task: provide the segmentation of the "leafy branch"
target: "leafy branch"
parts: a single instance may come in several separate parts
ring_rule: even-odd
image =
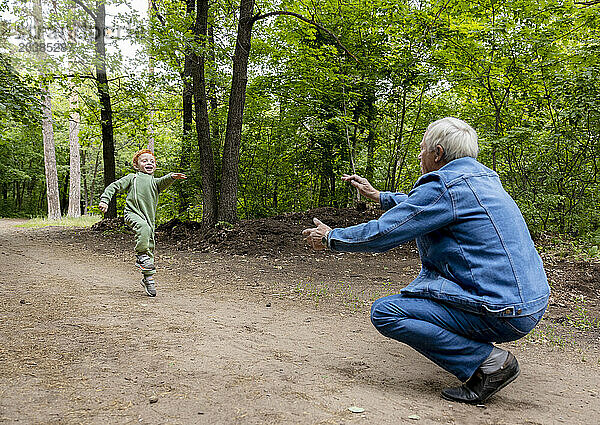
[[[330,35],[335,41],[338,46],[350,56],[358,63],[360,63],[360,61],[339,39],[334,33],[323,26],[314,20],[306,17],[300,14],[294,12],[284,11],[275,11],[262,14],[258,14],[253,17],[252,21],[253,23],[259,20],[265,19],[269,17],[276,16],[291,16],[296,18],[302,21],[314,26]]]

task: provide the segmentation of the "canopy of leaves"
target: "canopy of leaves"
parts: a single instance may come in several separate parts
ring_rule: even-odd
[[[365,175],[380,189],[408,192],[419,173],[417,151],[423,132],[431,121],[449,115],[465,119],[479,132],[481,146],[480,161],[499,173],[507,189],[520,205],[532,232],[557,231],[580,235],[600,233],[600,176],[599,71],[600,47],[598,43],[599,6],[552,0],[412,1],[368,0],[304,2],[288,0],[257,4],[256,14],[275,13],[254,23],[241,147],[238,204],[240,217],[256,217],[321,206],[349,206],[356,196],[338,177],[351,171]],[[190,179],[160,201],[161,216],[199,219],[202,213],[198,151],[194,131],[183,138],[182,93],[189,78],[184,75],[185,58],[192,52],[204,58],[212,141],[217,169],[221,164],[238,15],[237,2],[210,2],[208,38],[193,37],[194,15],[181,0],[155,0],[146,17],[129,10],[114,18],[128,29],[122,35],[141,47],[135,57],[123,57],[116,37],[109,54],[110,89],[114,99],[118,175],[129,171],[129,156],[154,136],[162,171],[185,171]],[[82,117],[81,145],[87,161],[83,171],[91,205],[102,189],[97,153],[99,148],[99,105],[88,77],[93,61],[89,42],[82,33],[69,53]],[[8,113],[4,121],[25,117],[33,95],[15,70],[26,65],[19,57],[14,68],[9,65],[0,83],[0,102]],[[66,123],[69,113],[69,83],[57,62],[53,66],[59,163],[65,164]],[[68,5],[71,1],[59,1],[47,15],[57,30],[87,18]],[[40,135],[23,124],[2,137],[23,146]],[[12,164],[10,174],[26,180],[20,164]],[[37,162],[32,145],[22,153]],[[38,200],[41,184],[30,196]],[[13,180],[3,177],[10,190]]]
[[[40,109],[39,96],[38,92],[29,85],[14,68],[9,57],[4,54],[0,53],[0,126],[7,126],[10,121],[21,123],[23,125],[31,125],[37,123],[40,118]],[[2,136],[0,134],[0,144],[2,140]]]

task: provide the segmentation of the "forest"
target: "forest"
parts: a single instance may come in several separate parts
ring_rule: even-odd
[[[420,174],[417,157],[423,132],[431,121],[447,116],[462,118],[477,130],[480,140],[480,161],[497,172],[522,211],[533,235],[550,234],[579,239],[597,251],[600,244],[600,18],[598,1],[510,0],[426,0],[402,1],[380,0],[262,1],[154,0],[135,2],[120,0],[0,0],[0,217],[67,216],[96,213],[100,194],[106,185],[131,171],[132,153],[146,147],[156,151],[160,175],[170,171],[186,173],[188,181],[173,186],[159,203],[159,220],[196,220],[207,226],[327,206],[346,208],[356,203],[356,195],[339,179],[343,173],[360,173],[381,190],[408,192]],[[108,217],[121,213],[123,197],[110,207]]]

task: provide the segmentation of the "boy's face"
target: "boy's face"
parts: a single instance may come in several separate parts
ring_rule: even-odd
[[[154,156],[148,153],[143,153],[145,154],[140,155],[135,168],[140,171],[147,174],[153,174],[156,168],[156,164]]]

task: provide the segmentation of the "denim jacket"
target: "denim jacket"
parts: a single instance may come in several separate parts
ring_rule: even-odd
[[[524,220],[516,204],[503,188],[497,174],[469,156],[451,161],[439,170],[421,176],[409,194],[381,192],[380,203],[385,212],[379,219],[351,227],[334,229],[328,233],[328,245],[332,250],[354,252],[358,251],[381,252],[416,239],[423,267],[417,278],[401,291],[404,295],[436,299],[471,312],[509,317],[525,316],[538,312],[546,307],[550,291],[541,259],[535,248]]]

